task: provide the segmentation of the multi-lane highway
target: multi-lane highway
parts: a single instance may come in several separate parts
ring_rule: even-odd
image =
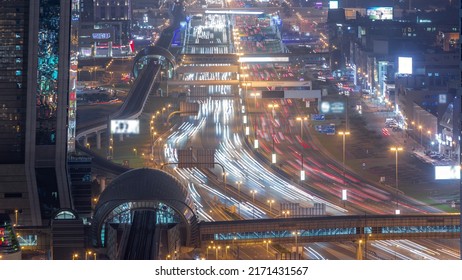
[[[258,100],[251,97],[252,89],[218,83],[235,79],[237,73],[227,72],[197,72],[184,74],[179,77],[185,84],[194,81],[215,81],[216,85],[189,85],[188,93],[209,96],[201,99],[198,116],[184,118],[182,123],[176,124],[175,129],[157,145],[164,162],[178,163],[178,149],[216,149],[215,161],[223,165],[223,170],[219,166],[209,171],[197,168],[183,169],[165,167],[187,184],[197,207],[199,218],[206,221],[233,219],[256,219],[264,217],[283,217],[290,214],[283,213],[280,204],[297,203],[299,208],[310,208],[319,203],[326,205],[326,215],[344,215],[350,213],[364,213],[389,214],[395,210],[396,196],[393,190],[366,183],[356,174],[348,170],[343,172],[342,165],[331,159],[309,133],[309,123],[297,118],[317,111],[303,108],[298,100]],[[239,37],[246,37],[279,32],[267,20],[249,16],[209,13],[192,16],[187,25],[182,54],[201,54],[218,55],[233,52],[281,52],[286,50],[272,39],[267,41],[252,40],[243,42]],[[426,245],[405,241],[400,243],[375,241],[369,243],[370,258],[390,258],[391,252],[399,259],[413,258],[448,257],[457,254],[447,246],[430,242]],[[351,244],[311,244],[304,247],[304,257],[313,259],[346,258],[353,252]],[[436,212],[434,208],[427,206],[416,207],[417,201],[399,194],[400,207],[407,212]],[[345,205],[341,200],[341,193],[344,188],[348,189],[348,200]],[[241,69],[255,69],[259,71],[257,64],[241,64]],[[199,63],[194,66],[226,66],[219,63]],[[422,246],[432,247],[424,255],[415,253],[416,250],[425,251]],[[277,156],[277,163],[271,164],[270,158],[273,151]],[[306,180],[300,180],[300,169],[306,173]],[[275,79],[270,72],[263,72],[267,79]],[[237,29],[237,34],[231,32],[229,25]],[[254,148],[256,140],[259,144],[258,148]],[[255,28],[256,23],[261,27]]]

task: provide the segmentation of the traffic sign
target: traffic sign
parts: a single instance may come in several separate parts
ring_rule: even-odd
[[[312,114],[311,117],[312,120],[319,121],[324,121],[325,119],[325,115],[323,114]]]

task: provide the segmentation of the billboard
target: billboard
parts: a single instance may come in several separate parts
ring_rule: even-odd
[[[459,166],[455,165],[456,166],[435,166],[435,180],[459,180],[460,178],[460,174],[461,170]]]
[[[412,57],[398,57],[398,74],[408,74],[412,75],[413,73],[413,62]]]
[[[110,131],[111,129],[111,134],[139,134],[139,120],[111,120]]]
[[[329,1],[329,9],[338,9],[338,1]]]
[[[327,101],[322,101],[321,104],[320,108],[320,112],[323,114],[331,114],[329,113],[337,114],[344,113],[345,109],[345,105],[344,102],[340,101],[331,102]]]
[[[370,20],[393,20],[393,7],[371,7],[366,9],[366,14]]]

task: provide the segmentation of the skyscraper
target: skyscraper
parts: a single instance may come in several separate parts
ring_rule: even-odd
[[[67,175],[68,125],[69,88],[71,1],[67,0],[0,0],[0,74],[0,212],[10,213],[12,220],[16,222],[15,212],[19,213],[17,223],[23,225],[41,225],[43,220],[47,220],[56,209],[71,207],[71,200]]]

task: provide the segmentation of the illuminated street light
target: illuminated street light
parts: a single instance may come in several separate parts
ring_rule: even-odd
[[[251,190],[250,193],[252,194],[253,202],[254,204],[255,200],[255,194],[258,192],[255,190]]]
[[[298,245],[298,235],[300,235],[300,232],[298,231],[294,232],[292,232],[292,235],[296,236],[295,237],[295,246],[296,254],[295,259],[298,259],[298,252],[299,254]]]
[[[343,165],[343,182],[344,188],[342,191],[342,200],[344,201],[344,205],[347,198],[347,193],[345,175],[345,161],[346,155],[345,150],[346,152],[345,145],[346,136],[351,134],[350,133],[349,131],[339,131],[338,134],[342,136],[343,140],[343,161],[342,159]]]
[[[296,120],[299,121],[300,121],[300,136],[302,142],[303,140],[303,121],[309,120],[308,119],[308,117],[304,116],[306,117],[297,117]]]
[[[399,206],[398,191],[399,190],[398,185],[398,152],[403,151],[403,148],[401,147],[391,147],[390,150],[391,151],[395,152],[395,177],[396,195],[396,207],[395,214],[400,214]]]
[[[18,226],[18,211],[19,213],[18,209],[16,209],[14,210],[15,214],[15,226]]]
[[[272,114],[274,118],[275,112],[275,108],[277,108],[280,106],[277,104],[268,104],[268,108],[271,108],[272,110]]]
[[[263,242],[266,246],[266,250],[268,256],[269,250],[269,243],[270,245],[272,241],[270,240],[264,240]]]
[[[228,244],[225,248],[226,259],[228,259],[228,250],[230,247]]]
[[[283,214],[286,219],[287,217],[290,213],[290,211],[289,210],[286,210],[282,211],[282,213]]]
[[[237,181],[236,183],[238,188],[238,200],[239,198],[238,205],[238,214],[240,217],[240,206],[242,199],[241,201],[240,188],[242,183],[241,181]]]
[[[270,214],[272,214],[272,204],[276,201],[273,199],[269,200],[267,200],[268,205],[269,203],[270,209]]]
[[[418,127],[420,131],[420,144],[422,147],[422,127],[420,124]]]
[[[257,97],[261,95],[260,94],[259,92],[253,92],[249,95],[253,97],[254,97],[254,100],[255,108],[259,107],[256,105],[258,105],[257,102]]]

